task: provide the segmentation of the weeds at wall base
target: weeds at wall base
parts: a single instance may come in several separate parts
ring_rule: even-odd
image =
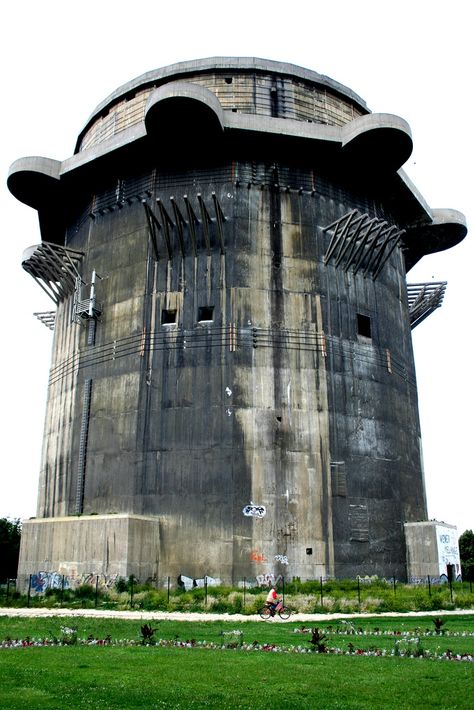
[[[126,580],[118,579],[114,588],[104,590],[98,589],[91,585],[82,585],[74,589],[48,589],[42,594],[21,594],[13,589],[6,598],[4,590],[0,589],[0,605],[13,607],[82,608],[97,608],[115,610],[127,610],[201,612],[250,615],[257,614],[265,599],[268,588],[236,589],[220,586],[206,588],[198,587],[188,591],[180,589],[158,589],[150,584],[140,584],[135,580],[132,585]],[[361,585],[353,580],[302,582],[286,582],[284,589],[285,603],[293,612],[308,613],[372,613],[474,609],[474,596],[469,585],[459,582],[452,585],[413,585],[397,583],[396,588],[389,582],[376,579]],[[284,593],[282,586],[278,592]]]

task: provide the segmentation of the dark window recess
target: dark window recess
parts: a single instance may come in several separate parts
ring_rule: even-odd
[[[332,496],[339,496],[343,497],[347,496],[347,482],[345,466],[345,462],[331,462],[332,484]]]
[[[308,555],[312,555],[313,551],[314,550],[310,547],[306,548],[306,554]]]
[[[177,311],[176,309],[162,309],[161,323],[164,325],[174,324],[176,323]]]
[[[198,313],[198,322],[206,322],[213,321],[214,317],[214,306],[204,306],[199,308]]]
[[[371,321],[370,317],[362,314],[357,314],[357,329],[358,335],[368,338],[371,338]]]
[[[225,77],[225,83],[228,84],[232,84],[233,78],[231,77]]]
[[[350,504],[348,513],[350,536],[350,541],[368,542],[369,538],[368,508],[366,504]]]

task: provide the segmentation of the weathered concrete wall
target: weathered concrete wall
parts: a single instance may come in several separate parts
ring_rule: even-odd
[[[82,268],[84,280],[93,268],[103,277],[96,289],[104,310],[96,328],[94,345],[87,345],[87,327],[75,339],[62,338],[63,326],[57,328],[53,372],[57,378],[51,389],[43,473],[45,497],[38,512],[75,514],[79,450],[79,429],[84,383],[92,379],[84,489],[84,513],[141,513],[159,516],[162,523],[160,561],[164,574],[239,580],[245,576],[289,574],[306,578],[335,574],[342,576],[370,572],[403,574],[402,519],[425,514],[413,366],[401,254],[396,251],[379,281],[341,272],[323,261],[329,238],[320,230],[357,203],[348,190],[335,202],[330,181],[325,181],[325,194],[290,192],[271,182],[272,173],[262,167],[259,185],[240,187],[225,179],[234,167],[230,163],[217,171],[212,184],[225,218],[220,243],[215,224],[210,225],[210,250],[200,232],[195,255],[187,232],[184,256],[175,230],[171,230],[172,258],[154,259],[143,206],[139,202],[86,223],[68,238],[69,247],[86,250]],[[169,210],[171,196],[184,212],[184,193],[197,209],[197,193],[202,191],[210,211],[212,202],[205,172],[192,171],[197,186],[166,172],[157,175],[154,193]],[[371,314],[372,337],[357,335],[357,313]],[[78,352],[74,383],[61,376],[61,366]],[[241,511],[250,501],[266,507],[265,518],[245,517]],[[66,400],[73,420],[72,433],[62,436]],[[212,322],[199,322],[199,308],[212,307]],[[176,311],[174,324],[162,323],[164,311]],[[400,369],[389,372],[387,351]],[[158,250],[165,251],[164,236],[159,234]],[[253,167],[239,162],[242,173]]]
[[[403,523],[426,518],[416,387],[404,267],[431,249],[430,236],[436,233],[436,249],[456,243],[466,232],[460,216],[432,219],[426,206],[397,171],[411,150],[409,127],[398,117],[368,114],[365,104],[349,90],[326,78],[298,68],[238,59],[192,63],[149,74],[119,90],[97,110],[79,137],[77,154],[62,164],[21,160],[12,169],[8,185],[19,198],[38,206],[38,186],[43,239],[74,250],[85,285],[96,271],[100,316],[80,325],[74,322],[73,293],[61,297],[57,310],[37,514],[51,531],[22,553],[22,571],[38,565],[55,543],[57,517],[98,514],[97,521],[142,516],[153,518],[152,547],[132,552],[122,533],[123,569],[139,576],[216,578],[235,583],[244,578],[351,576],[362,574],[404,577],[407,569]],[[388,241],[372,247],[368,231],[346,233],[331,257],[331,225],[351,214],[398,236],[382,260]],[[100,563],[84,522],[84,546],[79,559]],[[77,559],[65,546],[50,555],[57,562]],[[37,532],[42,523],[35,521],[26,527]],[[137,530],[137,546],[146,527]]]
[[[405,529],[407,556],[407,572],[409,579],[426,579],[429,575],[433,581],[442,577],[449,578],[451,569],[451,575],[456,578],[461,576],[461,567],[457,531],[456,527],[436,521],[405,523]]]
[[[71,580],[89,575],[93,581],[96,576],[107,579],[126,578],[133,574],[137,578],[144,581],[157,579],[159,572],[159,556],[160,540],[158,519],[149,516],[123,515],[100,515],[76,517],[32,519],[22,522],[22,543],[19,564],[20,574],[18,580],[19,587],[23,591],[28,588],[29,576],[40,573],[55,573],[66,576]]]

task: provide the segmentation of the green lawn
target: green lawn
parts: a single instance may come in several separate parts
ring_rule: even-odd
[[[421,632],[423,647],[428,650],[444,652],[449,649],[454,653],[474,653],[474,636],[461,636],[462,632],[474,634],[474,615],[443,617],[445,623],[441,628],[447,632],[436,636],[432,617],[378,617],[337,621],[305,622],[306,627],[318,626],[328,636],[328,646],[347,649],[350,642],[357,648],[366,649],[370,647],[384,648],[390,652],[395,646],[395,642],[403,640],[405,632],[415,636]],[[244,643],[271,643],[284,646],[301,645],[310,648],[309,640],[312,634],[295,633],[303,624],[290,621],[283,623],[279,621],[236,621],[224,614],[222,621],[148,621],[156,631],[155,638],[206,641],[220,644],[237,640],[231,636],[222,636],[223,632],[241,630]],[[75,627],[79,638],[86,639],[90,634],[96,638],[104,638],[108,635],[114,640],[124,639],[141,640],[140,626],[148,620],[145,614],[142,621],[110,618],[66,617],[39,618],[31,617],[0,617],[0,642],[7,638],[63,638],[62,627]],[[351,628],[358,632],[354,635],[337,633]]]
[[[218,707],[225,708],[342,708],[346,710],[366,708],[402,708],[471,709],[474,690],[474,677],[472,664],[415,659],[339,657],[316,654],[292,655],[259,652],[211,651],[197,649],[61,647],[47,649],[37,648],[3,651],[0,657],[0,703],[2,710],[34,708],[158,708]]]
[[[285,708],[354,709],[395,708],[405,710],[425,708],[471,709],[474,695],[474,663],[416,658],[345,656],[311,653],[288,654],[261,651],[190,649],[135,646],[74,646],[0,649],[0,707],[4,710],[23,708],[49,710],[68,708],[187,708],[192,707],[239,708]],[[254,641],[282,646],[299,645],[310,649],[310,635],[293,632],[302,625],[293,623],[255,622],[238,623],[229,620],[220,622],[151,622],[157,629],[156,636],[165,639],[193,639],[218,643],[233,642],[238,636],[222,635],[223,631],[242,630],[244,642],[250,644]],[[61,627],[77,626],[79,638],[112,636],[112,640],[140,638],[140,622],[114,619],[12,618],[0,616],[0,642],[7,638],[25,638],[62,637]],[[365,631],[364,635],[343,635],[334,633],[345,626],[338,622],[317,623],[328,635],[328,645],[346,648],[350,642],[357,648],[374,647],[392,649],[398,637],[381,633],[434,630],[432,618],[382,618],[353,620],[355,628]],[[474,617],[446,617],[447,635],[423,637],[423,648],[451,649],[455,653],[474,653],[474,636],[454,635],[473,631]]]

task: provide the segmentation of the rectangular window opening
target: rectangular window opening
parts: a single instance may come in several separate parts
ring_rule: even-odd
[[[198,314],[198,322],[202,323],[203,322],[212,322],[214,319],[214,306],[203,306],[199,307]]]
[[[177,309],[162,309],[161,321],[162,325],[173,325],[176,323],[177,313]]]
[[[357,313],[357,333],[361,336],[369,339],[372,337],[371,332],[371,321],[370,317],[362,314]]]

